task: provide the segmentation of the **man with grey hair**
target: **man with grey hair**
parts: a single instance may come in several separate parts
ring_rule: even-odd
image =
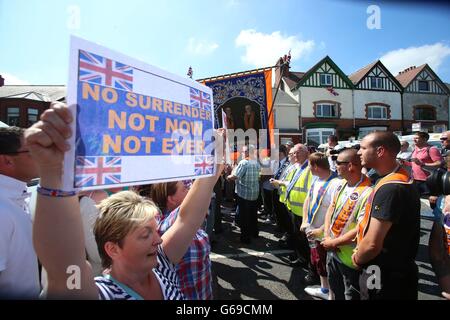
[[[307,240],[304,234],[300,233],[300,226],[302,221],[303,207],[304,200],[306,200],[307,192],[311,184],[312,176],[308,166],[308,161],[309,152],[307,147],[302,144],[296,144],[289,152],[290,161],[293,163],[293,168],[289,173],[282,181],[276,180],[271,181],[274,186],[281,186],[280,202],[284,203],[288,209],[285,213],[289,215],[289,234],[288,238],[292,248],[294,249],[295,253],[290,259],[291,264],[296,265],[300,265],[307,266],[309,259],[309,248]]]
[[[238,211],[240,222],[241,233],[240,240],[242,244],[250,244],[252,236],[254,238],[258,237],[257,216],[257,201],[259,194],[259,178],[260,166],[257,160],[255,147],[252,145],[245,145],[242,149],[243,157],[232,174],[226,178],[230,181],[236,181],[236,192],[238,199]]]

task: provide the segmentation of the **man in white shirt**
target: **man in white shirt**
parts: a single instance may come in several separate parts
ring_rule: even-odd
[[[38,264],[37,257],[33,247],[32,236],[32,221],[29,208],[30,195],[27,191],[27,183],[38,176],[37,167],[31,157],[28,150],[24,144],[23,134],[25,130],[15,127],[0,128],[0,250],[0,299],[37,299],[40,291]]]
[[[306,198],[303,208],[303,221],[300,230],[306,233],[309,241],[311,256],[311,264],[320,277],[321,287],[318,288],[309,286],[305,288],[305,292],[313,296],[325,299],[329,299],[329,285],[327,277],[326,264],[326,251],[320,243],[323,237],[325,218],[328,209],[332,203],[335,192],[340,184],[340,180],[336,178],[336,173],[330,170],[328,159],[326,155],[322,153],[317,152],[311,154],[308,159],[311,172],[316,179],[313,182]]]

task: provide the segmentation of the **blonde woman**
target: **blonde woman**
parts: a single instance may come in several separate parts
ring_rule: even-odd
[[[198,229],[204,220],[209,205],[211,192],[223,168],[222,165],[218,165],[216,176],[197,180],[192,187],[181,205],[179,216],[173,225],[161,238],[158,234],[155,216],[159,209],[150,201],[130,191],[120,192],[101,202],[99,206],[99,217],[95,224],[94,231],[103,266],[109,268],[109,274],[94,279],[90,265],[86,261],[83,231],[78,199],[75,194],[61,190],[62,165],[65,151],[69,149],[66,140],[72,133],[69,125],[73,120],[70,112],[65,104],[53,103],[51,107],[43,113],[40,121],[26,131],[26,141],[35,160],[38,164],[41,180],[38,192],[36,214],[33,233],[33,240],[37,254],[48,274],[48,291],[47,298],[68,299],[182,299],[174,264],[178,263],[185,253]],[[79,275],[79,281],[70,281],[73,274]]]

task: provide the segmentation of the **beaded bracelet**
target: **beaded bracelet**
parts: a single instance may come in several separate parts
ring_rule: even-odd
[[[77,194],[77,191],[66,191],[55,189],[51,189],[43,187],[39,185],[38,184],[37,191],[38,193],[45,196],[56,197],[66,197],[73,196]]]

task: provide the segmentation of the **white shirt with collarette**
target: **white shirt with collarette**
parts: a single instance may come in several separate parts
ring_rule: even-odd
[[[0,299],[37,299],[40,291],[38,264],[37,258],[32,241],[32,221],[29,208],[30,195],[27,191],[26,183],[20,181],[10,177],[0,174]]]

